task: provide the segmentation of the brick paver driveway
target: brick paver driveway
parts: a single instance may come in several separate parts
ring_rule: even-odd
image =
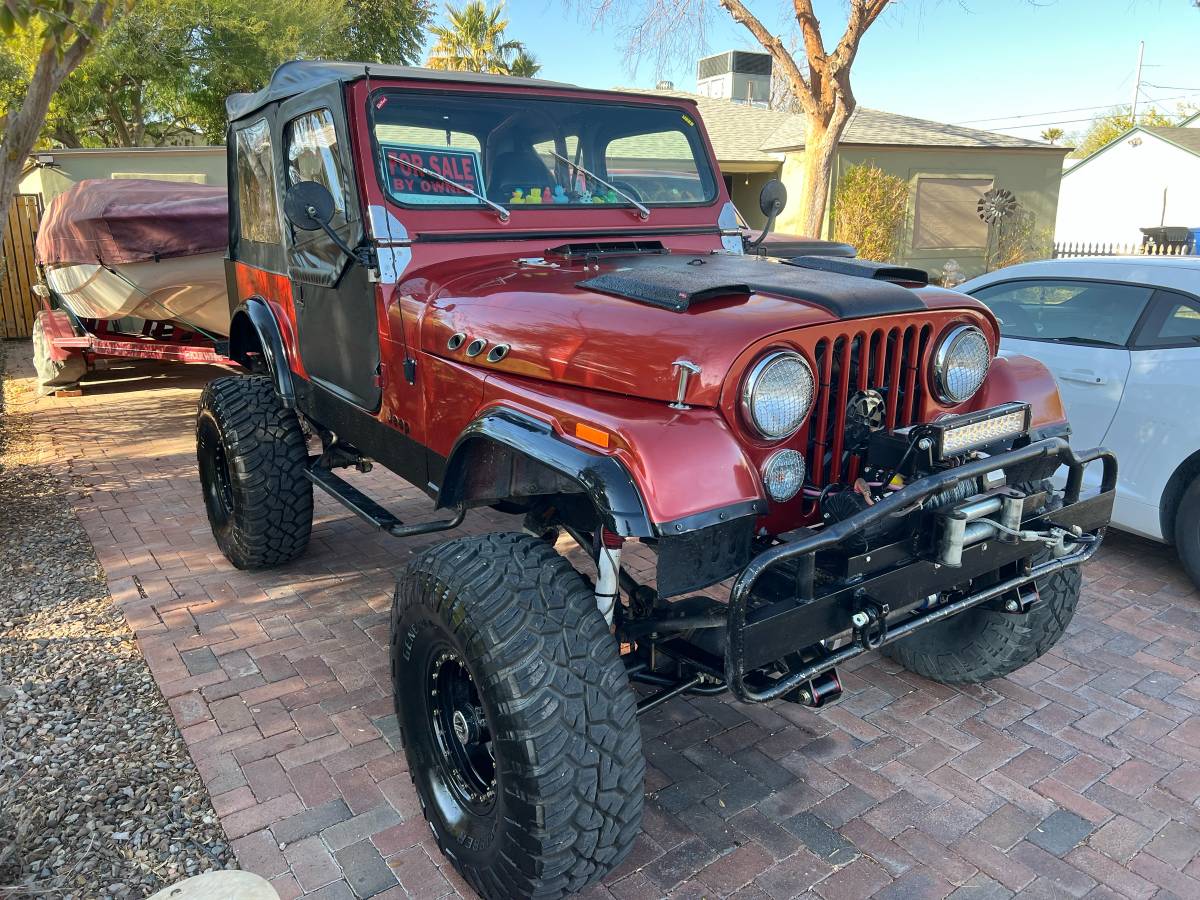
[[[1065,642],[1006,681],[959,690],[924,681],[873,655],[845,674],[846,700],[819,713],[786,704],[747,706],[710,699],[675,700],[641,720],[649,762],[644,830],[628,860],[593,897],[863,898],[868,897],[1200,897],[1200,600],[1166,549],[1116,534],[1085,573],[1084,599]],[[387,615],[394,572],[420,544],[384,537],[320,495],[311,551],[280,571],[241,574],[224,561],[211,539],[196,478],[192,431],[198,387],[219,372],[148,365],[99,373],[82,398],[41,401],[35,410],[78,492],[78,512],[190,747],[242,866],[274,879],[282,897],[435,897],[468,891],[433,845],[398,749],[387,666]],[[424,496],[385,474],[372,474],[371,488],[408,520],[428,514]],[[482,513],[467,520],[471,530],[513,527],[503,516]]]

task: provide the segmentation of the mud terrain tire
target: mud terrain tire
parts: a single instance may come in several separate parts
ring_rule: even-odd
[[[1077,565],[1059,571],[1035,582],[1041,600],[1026,614],[1010,614],[982,605],[927,627],[911,636],[884,647],[883,652],[910,670],[930,679],[949,684],[978,683],[1005,676],[1043,655],[1060,639],[1073,617],[1081,592],[1081,572]],[[1047,483],[1017,485],[1026,490],[1052,490]],[[1034,556],[1035,565],[1049,560],[1048,552]],[[1052,507],[1059,505],[1058,497],[1053,497]]]
[[[200,397],[197,424],[197,455],[206,509],[215,539],[222,552],[238,569],[258,569],[281,565],[300,556],[308,546],[313,514],[312,484],[304,474],[308,451],[297,416],[278,401],[270,379],[264,376],[233,376],[214,380],[205,387]]]
[[[433,548],[409,563],[398,580],[392,616],[391,661],[396,708],[412,780],[440,848],[474,889],[489,900],[509,898],[558,898],[596,882],[624,859],[639,831],[643,800],[644,761],[634,699],[616,643],[596,607],[593,590],[574,569],[545,542],[526,534],[494,534],[454,540]]]

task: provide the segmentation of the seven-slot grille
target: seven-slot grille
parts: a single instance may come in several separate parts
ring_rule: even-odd
[[[884,398],[886,410],[885,428],[890,430],[912,424],[919,414],[923,389],[920,371],[933,337],[933,325],[923,324],[847,332],[820,338],[814,348],[814,373],[817,384],[815,407],[810,415],[805,452],[809,483],[818,488],[834,483],[849,484],[858,476],[865,447],[847,447],[847,412],[849,401],[860,391],[875,389]]]

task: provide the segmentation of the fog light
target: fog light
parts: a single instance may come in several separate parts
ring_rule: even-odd
[[[773,454],[763,467],[762,476],[764,484],[771,499],[778,502],[785,502],[793,498],[803,486],[806,471],[804,458],[798,451],[786,449]]]
[[[969,450],[985,446],[1000,440],[1017,437],[1028,430],[1030,418],[1030,406],[1022,403],[1010,403],[975,413],[949,417],[933,423],[933,429],[937,434],[939,459],[960,455]]]

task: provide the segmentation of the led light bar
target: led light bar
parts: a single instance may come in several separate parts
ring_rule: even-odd
[[[947,417],[928,425],[936,441],[936,451],[939,458],[958,456],[971,450],[987,446],[999,441],[1020,436],[1028,430],[1031,416],[1029,404],[1012,402],[976,412]]]

